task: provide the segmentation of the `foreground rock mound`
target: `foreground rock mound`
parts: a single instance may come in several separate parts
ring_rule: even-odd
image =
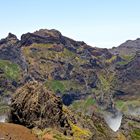
[[[14,124],[2,123],[0,123],[0,140],[38,140],[31,132],[30,130],[22,126]]]
[[[66,117],[63,112],[62,109],[62,104],[61,100],[57,97],[51,92],[49,91],[42,85],[37,82],[32,82],[25,84],[23,87],[19,88],[12,99],[11,106],[10,121],[12,121],[14,123],[20,124],[25,126],[29,128],[37,127],[43,129],[49,127],[56,127],[65,134],[67,134],[71,129]]]

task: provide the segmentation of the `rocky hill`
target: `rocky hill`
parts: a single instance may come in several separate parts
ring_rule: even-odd
[[[111,49],[109,50],[113,53],[124,55],[135,55],[136,53],[136,52],[140,51],[140,38],[135,39],[137,40],[128,40],[120,45],[121,46],[115,47],[114,47]]]
[[[11,109],[11,122],[23,125],[29,128],[37,127],[37,131],[41,131],[43,133],[40,129],[51,128],[49,135],[53,133],[58,133],[57,136],[62,135],[66,139],[74,137],[76,139],[80,138],[85,139],[104,139],[116,139],[119,137],[125,137],[126,133],[122,131],[118,134],[111,131],[105,123],[102,117],[104,111],[110,112],[115,116],[119,110],[125,114],[132,115],[131,109],[135,110],[140,107],[140,69],[139,38],[135,41],[128,41],[117,47],[110,50],[92,47],[83,42],[74,40],[64,36],[59,31],[52,29],[53,30],[42,29],[33,33],[27,33],[22,35],[20,40],[14,35],[10,33],[5,39],[0,40],[0,114],[5,115]],[[44,110],[42,114],[40,110]],[[53,128],[57,125],[56,129]],[[101,123],[95,123],[96,121]]]

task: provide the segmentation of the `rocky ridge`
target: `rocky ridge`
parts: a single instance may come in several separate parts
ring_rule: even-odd
[[[83,114],[91,117],[95,112],[99,112],[100,108],[108,111],[114,113],[118,110],[127,113],[130,107],[130,106],[139,107],[139,103],[140,99],[139,94],[140,73],[139,68],[140,59],[139,54],[139,38],[135,41],[128,41],[117,48],[113,48],[112,50],[96,48],[90,46],[83,42],[77,41],[64,36],[58,31],[53,29],[53,30],[42,29],[33,33],[28,33],[21,36],[21,40],[18,40],[16,36],[10,33],[7,38],[1,40],[0,43],[0,103],[0,113],[3,114],[9,109],[9,105],[6,104],[16,90],[15,98],[13,98],[11,106],[13,111],[12,117],[17,118],[14,123],[25,124],[27,127],[42,126],[43,128],[49,125],[47,121],[45,126],[39,124],[37,112],[33,112],[33,116],[28,116],[27,114],[29,110],[30,106],[37,108],[34,103],[34,98],[39,98],[43,101],[40,89],[38,91],[39,95],[36,95],[29,81],[35,81],[39,82],[38,86],[42,88],[40,84],[43,84],[48,91],[44,90],[44,96],[49,97],[51,93],[55,94],[56,101],[60,100],[58,104],[52,104],[56,110],[58,109],[63,114],[62,103],[66,105],[72,112]],[[28,85],[33,91],[28,95],[28,91],[24,92],[24,88],[29,90]],[[15,109],[17,109],[21,116],[13,116],[17,113]],[[31,98],[23,98],[26,100],[21,100],[24,95]],[[50,123],[58,124],[56,122],[50,119]],[[45,114],[45,119],[49,119],[49,115]],[[107,130],[107,135],[113,133],[109,130]],[[35,121],[28,120],[24,117],[27,117]],[[25,105],[27,105],[27,109],[24,113]],[[84,119],[81,119],[80,128]],[[53,108],[49,110],[53,113]],[[69,122],[65,124],[69,127]],[[103,129],[108,129],[105,125]],[[68,127],[68,131],[72,128]],[[94,131],[93,127],[90,131]],[[18,88],[23,90],[18,91]],[[40,105],[45,107],[45,104]],[[70,114],[65,116],[71,116]],[[90,129],[87,126],[86,129]],[[123,47],[124,51],[121,50]],[[61,132],[61,127],[59,128]],[[62,102],[60,102],[61,98]],[[17,105],[21,104],[21,106]],[[86,130],[87,134],[89,134]],[[97,132],[98,137],[98,131]]]

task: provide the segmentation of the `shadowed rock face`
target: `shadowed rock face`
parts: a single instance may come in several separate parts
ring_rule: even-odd
[[[7,43],[10,45],[11,44],[15,44],[19,41],[15,35],[11,33],[9,33],[7,37],[5,39],[1,39],[0,41],[0,45],[3,45]]]
[[[36,82],[31,82],[26,84],[21,88],[20,89],[19,88],[12,99],[11,106],[10,121],[14,123],[23,125],[29,128],[31,128],[36,127],[46,129],[44,128],[51,127],[57,127],[66,134],[70,132],[70,128],[71,129],[67,119],[62,110],[62,103],[60,99],[61,98],[56,97],[52,92],[48,91],[45,87],[40,84]]]
[[[23,34],[21,37],[21,44],[26,46],[30,45],[34,43],[44,43],[42,44],[53,43],[62,44],[69,48],[70,49],[74,51],[75,50],[77,49],[73,47],[76,46],[77,46],[77,47],[81,45],[83,45],[86,43],[82,42],[78,42],[64,36],[62,36],[60,32],[54,29],[50,30],[44,29],[42,29],[33,33],[31,33]]]
[[[140,98],[140,93],[139,95],[140,87],[140,57],[137,53],[134,58],[128,63],[124,65],[119,66],[119,68],[117,65],[116,69],[117,77],[116,77],[118,80],[116,85],[116,89],[120,90],[120,93],[122,93],[122,96],[118,96],[119,98],[123,99],[127,98],[126,99],[132,98],[130,99],[134,98],[135,99]],[[117,95],[117,91],[116,94]]]
[[[21,66],[24,71],[27,67],[20,49],[20,42],[14,34],[9,33],[7,37],[5,39],[1,39],[0,42],[0,59],[4,60],[8,60]]]

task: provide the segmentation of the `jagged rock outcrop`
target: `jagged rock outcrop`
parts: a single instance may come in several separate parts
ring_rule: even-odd
[[[11,101],[11,108],[10,117],[10,121],[14,123],[23,125],[29,128],[37,127],[40,128],[44,129],[48,127],[56,128],[54,127],[56,127],[66,135],[71,133],[71,128],[65,115],[63,112],[62,107],[62,103],[60,99],[61,98],[56,97],[53,93],[47,90],[43,85],[38,83],[39,82],[32,82],[25,84],[23,87],[18,89]]]
[[[19,41],[17,37],[15,37],[17,36],[11,33],[9,33],[7,37],[5,39],[1,39],[0,41],[0,45],[2,45],[6,44],[6,43],[10,45],[11,44],[15,44]]]
[[[17,37],[13,34],[9,33],[7,37],[5,39],[1,39],[0,42],[0,59],[4,60],[8,60],[13,62],[14,63],[18,64],[19,65],[24,69],[26,69],[26,64],[25,64],[22,56],[21,51],[19,47],[20,47],[20,42]]]

